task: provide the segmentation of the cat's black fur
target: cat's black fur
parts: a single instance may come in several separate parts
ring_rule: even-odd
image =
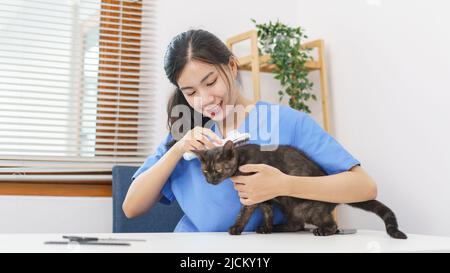
[[[291,146],[280,145],[274,150],[262,150],[260,145],[254,144],[235,145],[229,140],[224,146],[211,149],[194,151],[202,162],[202,169],[207,181],[212,184],[218,184],[227,178],[237,175],[249,175],[253,173],[243,173],[238,170],[239,166],[247,164],[266,164],[274,167],[286,174],[297,176],[323,176],[327,174],[301,151]],[[264,216],[264,223],[255,231],[259,233],[268,233],[280,231],[297,231],[304,230],[306,224],[311,224],[318,227],[312,231],[317,236],[326,236],[336,234],[338,228],[331,212],[340,204],[284,196],[280,196],[258,204],[242,207],[235,224],[229,229],[229,233],[234,235],[241,234],[250,217],[256,208],[260,207]],[[395,215],[387,206],[376,200],[347,204],[351,206],[375,213],[384,221],[387,233],[393,238],[406,239],[406,235],[399,230]],[[272,208],[274,204],[279,206],[286,218],[286,224],[277,225],[273,226],[273,212]]]

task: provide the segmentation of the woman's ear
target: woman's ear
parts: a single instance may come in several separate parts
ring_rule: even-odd
[[[230,70],[234,78],[236,78],[237,77],[238,67],[237,61],[232,55],[229,60],[229,64]]]

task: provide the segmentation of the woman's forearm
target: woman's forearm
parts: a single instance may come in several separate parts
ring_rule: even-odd
[[[332,175],[315,177],[303,177],[286,175],[283,184],[283,191],[281,195],[289,196],[306,199],[337,203],[348,203],[365,201],[375,199],[377,194],[377,188],[375,183],[365,171],[360,166],[356,166],[348,171]]]
[[[162,156],[153,166],[139,175],[132,183],[128,191],[122,207],[125,214],[128,218],[133,218],[145,212],[153,206],[161,197],[160,191],[169,177],[182,155],[178,150],[173,147]]]

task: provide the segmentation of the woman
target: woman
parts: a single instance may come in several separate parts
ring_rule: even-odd
[[[168,105],[168,124],[171,131],[153,155],[149,156],[135,174],[123,205],[123,209],[127,217],[131,218],[146,212],[158,201],[167,204],[176,199],[185,214],[176,227],[174,231],[227,231],[233,224],[242,204],[247,205],[258,203],[281,195],[338,203],[360,202],[376,198],[376,185],[354,158],[333,138],[329,135],[308,115],[286,106],[273,105],[263,101],[254,102],[243,96],[236,59],[223,42],[211,33],[203,30],[189,30],[178,35],[171,41],[165,54],[165,69],[167,78],[177,87]],[[301,177],[289,176],[270,166],[262,164],[252,164],[241,166],[242,171],[256,173],[249,176],[238,176],[228,179],[216,186],[207,183],[201,171],[199,160],[184,160],[183,154],[194,149],[205,149],[213,147],[232,130],[243,132],[250,132],[252,143],[266,144],[268,140],[259,136],[259,128],[274,128],[270,135],[279,144],[292,145],[302,150],[329,174],[321,177]],[[257,210],[246,226],[245,231],[254,231],[262,219],[261,212]],[[275,209],[274,224],[280,223],[283,217],[279,210]],[[178,106],[190,110],[182,115],[174,115]],[[180,133],[179,129],[184,126],[191,130]],[[195,118],[200,114],[201,118]]]

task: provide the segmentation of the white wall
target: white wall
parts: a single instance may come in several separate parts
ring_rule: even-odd
[[[376,181],[379,188],[379,198],[397,213],[400,225],[407,232],[429,234],[450,235],[450,175],[447,170],[450,166],[450,107],[450,84],[448,80],[450,69],[450,37],[448,12],[450,5],[449,1],[365,0],[331,1],[323,0],[311,1],[301,0],[299,6],[299,23],[307,29],[312,38],[324,37],[327,47],[332,105],[332,117],[336,137],[361,161],[363,166]],[[373,216],[355,209],[347,208],[341,210],[341,224],[351,226],[383,229],[382,222]]]
[[[159,10],[157,23],[160,64],[158,88],[160,92],[155,105],[158,119],[156,141],[160,141],[165,134],[165,106],[171,86],[165,78],[162,65],[165,48],[173,36],[192,27],[209,30],[224,40],[228,37],[253,28],[250,18],[254,18],[259,22],[278,19],[285,23],[304,26],[311,39],[322,38],[326,41],[331,101],[332,123],[335,137],[360,161],[379,186],[379,198],[395,210],[401,226],[406,232],[445,235],[450,235],[450,198],[450,174],[446,172],[450,162],[449,140],[450,128],[450,110],[445,107],[450,98],[448,76],[450,69],[450,35],[445,26],[450,25],[450,18],[445,16],[450,6],[445,1],[365,0],[334,1],[330,0],[239,1],[234,0],[221,2],[222,7],[205,0],[187,1],[159,1]],[[0,197],[0,232],[108,232],[112,230],[110,198],[4,197]],[[341,223],[346,226],[382,229],[382,224],[375,216],[352,209],[342,209],[340,215]],[[276,95],[279,85],[270,75],[262,75],[262,99],[276,102]],[[244,86],[247,94],[251,94],[250,78],[244,72]]]

